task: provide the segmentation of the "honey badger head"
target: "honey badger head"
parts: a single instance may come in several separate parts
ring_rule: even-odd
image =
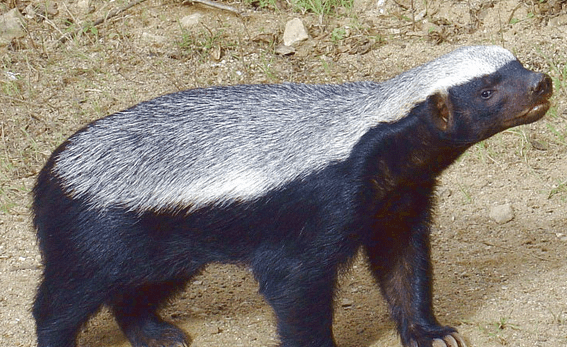
[[[509,74],[510,71],[506,72],[506,66],[522,66],[511,52],[499,46],[464,46],[427,63],[407,71],[383,83],[384,96],[377,98],[378,105],[374,108],[376,117],[378,122],[391,122],[406,117],[410,112],[411,108],[430,97],[437,94],[446,94],[450,89],[464,85],[474,80],[497,74]]]
[[[436,92],[429,97],[428,102],[434,104],[431,115],[432,122],[442,131],[444,137],[456,143],[472,144],[487,138],[510,127],[533,122],[541,118],[546,113],[550,106],[549,99],[552,94],[552,83],[549,76],[525,69],[518,60],[514,59],[503,64],[490,73],[482,74],[471,79]]]

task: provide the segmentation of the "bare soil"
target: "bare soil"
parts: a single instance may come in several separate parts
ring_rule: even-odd
[[[34,346],[36,341],[30,309],[42,264],[29,218],[30,192],[36,174],[55,147],[84,124],[153,97],[178,90],[213,85],[292,82],[329,83],[364,80],[383,80],[465,44],[499,44],[513,51],[527,67],[552,75],[555,91],[552,109],[542,121],[506,131],[472,148],[441,177],[433,236],[436,311],[441,322],[457,327],[473,346],[567,346],[567,86],[567,4],[563,1],[431,1],[425,2],[356,0],[353,10],[340,9],[327,16],[293,11],[285,1],[275,2],[277,9],[261,9],[245,3],[223,3],[241,11],[241,15],[203,5],[161,0],[147,0],[98,25],[87,25],[127,2],[94,0],[84,7],[85,1],[10,0],[0,4],[0,15],[15,7],[25,14],[26,36],[4,42],[0,54],[0,346]],[[273,313],[257,292],[257,285],[247,268],[212,264],[176,301],[166,308],[163,315],[193,336],[193,346],[275,346],[277,342]],[[335,335],[339,346],[400,346],[382,299],[361,258],[342,277],[336,303]],[[80,346],[129,346],[111,316],[104,310],[86,326],[78,341]],[[295,46],[294,55],[276,54],[286,22],[296,16],[304,22],[311,38]],[[499,225],[488,216],[491,207],[510,203],[515,214],[513,220]],[[199,12],[202,16],[198,25],[183,29],[179,19]]]

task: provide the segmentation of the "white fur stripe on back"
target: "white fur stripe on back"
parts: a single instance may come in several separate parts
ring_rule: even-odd
[[[462,48],[382,83],[363,82],[340,85],[299,85],[293,84],[238,86],[222,88],[197,89],[168,95],[137,105],[133,108],[96,121],[86,129],[72,136],[65,148],[56,159],[53,173],[63,181],[67,195],[87,199],[92,207],[103,209],[112,206],[122,206],[135,211],[187,208],[194,209],[208,205],[217,205],[232,201],[246,201],[257,198],[292,181],[323,169],[333,162],[345,160],[354,146],[369,129],[381,122],[392,122],[404,117],[414,105],[436,92],[449,90],[474,78],[493,73],[516,58],[508,51],[495,45]]]

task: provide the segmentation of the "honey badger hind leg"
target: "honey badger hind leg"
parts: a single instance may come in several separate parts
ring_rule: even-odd
[[[64,347],[76,347],[75,340],[81,328],[93,314],[95,314],[105,299],[104,294],[99,291],[92,291],[91,288],[96,287],[96,280],[74,281],[61,280],[67,275],[49,266],[45,267],[43,280],[38,289],[33,307],[33,314],[36,321],[36,328],[38,347],[45,347],[57,346]]]
[[[333,292],[336,281],[336,269],[332,266],[318,266],[309,261],[309,257],[300,256],[286,259],[285,256],[273,256],[274,262],[260,262],[253,265],[254,274],[260,285],[260,292],[273,309],[277,319],[277,328],[280,339],[279,347],[302,347],[306,346],[321,347],[337,347],[332,334],[333,300]]]
[[[190,345],[191,339],[181,330],[172,324],[165,321],[159,316],[157,312],[170,298],[183,289],[187,281],[183,280],[175,280],[150,285],[148,284],[122,292],[119,297],[115,298],[111,306],[115,317],[121,329],[134,347],[181,347]]]

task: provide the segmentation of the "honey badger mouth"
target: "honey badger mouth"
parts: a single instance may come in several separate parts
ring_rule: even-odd
[[[532,107],[526,111],[521,113],[516,117],[505,121],[504,126],[511,127],[524,124],[528,124],[536,121],[542,118],[550,108],[550,104],[549,100],[544,100],[544,101]]]

